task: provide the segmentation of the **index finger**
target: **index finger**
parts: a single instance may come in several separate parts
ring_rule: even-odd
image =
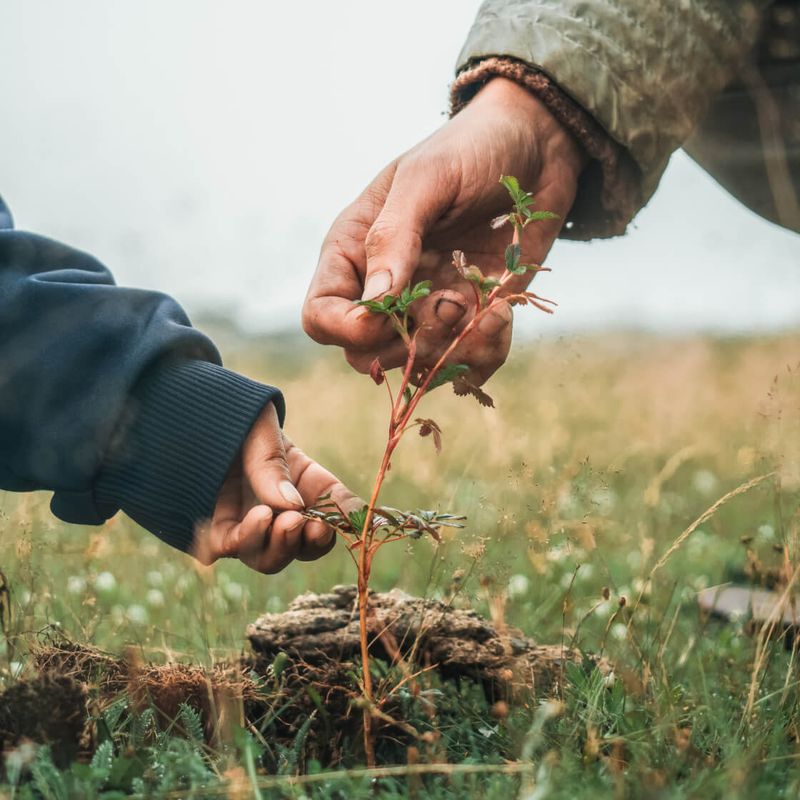
[[[383,170],[352,204],[345,209],[334,222],[323,243],[317,268],[309,288],[303,308],[303,328],[310,337],[322,344],[334,344],[352,349],[367,350],[387,341],[395,335],[387,319],[367,312],[352,302],[362,297],[366,267],[365,239],[375,219],[382,208],[396,169],[395,163]]]

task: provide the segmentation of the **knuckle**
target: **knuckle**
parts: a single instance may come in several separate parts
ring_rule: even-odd
[[[382,252],[386,249],[395,237],[396,233],[396,227],[391,221],[379,218],[372,226],[366,236],[364,244],[367,260]]]

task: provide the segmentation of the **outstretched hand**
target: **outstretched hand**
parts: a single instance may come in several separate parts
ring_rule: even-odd
[[[273,573],[280,571],[295,559],[309,561],[325,555],[335,545],[335,532],[320,520],[310,520],[302,514],[305,507],[314,505],[320,497],[327,494],[347,512],[363,506],[363,502],[356,497],[331,473],[310,458],[285,437],[280,427],[274,406],[270,402],[264,409],[248,435],[220,490],[212,519],[196,533],[193,555],[206,565],[224,557],[236,557],[258,572]]]
[[[343,346],[348,362],[360,372],[367,372],[376,356],[385,370],[405,363],[406,347],[386,321],[366,313],[352,301],[399,293],[409,282],[432,280],[432,295],[416,305],[412,318],[417,334],[417,362],[421,368],[432,366],[452,339],[453,332],[467,324],[476,311],[472,290],[451,266],[453,250],[459,249],[488,276],[500,277],[504,269],[503,256],[508,232],[492,230],[486,222],[506,209],[507,194],[497,181],[502,174],[512,174],[535,195],[537,209],[555,212],[561,219],[546,220],[527,229],[521,245],[527,261],[543,262],[573,202],[584,156],[575,141],[535,96],[512,81],[494,77],[466,107],[439,130],[386,167],[334,223],[323,244],[318,266],[303,308],[303,322],[306,332],[318,342]],[[449,360],[470,366],[469,381],[481,385],[506,359],[511,341],[512,309],[505,303],[488,315]],[[531,272],[506,287],[505,294],[519,292],[531,281]]]

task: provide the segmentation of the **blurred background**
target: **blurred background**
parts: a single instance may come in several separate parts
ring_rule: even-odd
[[[0,188],[20,227],[49,235],[95,254],[111,268],[120,283],[163,290],[176,296],[194,317],[222,316],[248,332],[298,332],[300,307],[324,234],[336,215],[388,161],[443,124],[456,58],[479,4],[478,0],[407,0],[403,3],[345,2],[266,3],[246,0],[224,3],[195,0],[65,3],[54,0],[4,0],[0,13],[2,128],[0,132]],[[660,332],[758,332],[791,328],[800,323],[800,237],[765,222],[734,201],[682,153],[675,154],[658,193],[625,238],[595,243],[557,243],[548,262],[555,272],[541,277],[543,293],[561,303],[556,316],[519,315],[518,335],[527,336],[604,328],[645,329]]]

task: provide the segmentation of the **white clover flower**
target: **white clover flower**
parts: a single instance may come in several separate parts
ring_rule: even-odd
[[[21,605],[26,606],[30,603],[33,597],[32,593],[26,589],[20,593],[19,597]]]
[[[767,540],[773,540],[775,536],[775,530],[773,526],[769,524],[762,524],[758,529],[758,535]]]
[[[591,501],[600,515],[607,516],[612,513],[617,503],[617,495],[613,490],[607,487],[600,487],[591,492]]]
[[[561,562],[568,558],[569,554],[568,548],[563,545],[558,545],[547,550],[546,556],[547,560],[556,563]]]
[[[146,601],[147,605],[153,608],[162,608],[165,604],[165,599],[163,593],[158,589],[152,588],[146,594]]]
[[[560,491],[556,501],[558,510],[562,516],[572,516],[580,513],[580,505],[578,497],[573,492],[570,487],[566,487]]]
[[[148,620],[148,613],[145,607],[139,604],[131,604],[126,611],[126,616],[129,621],[134,624],[146,624]]]
[[[109,593],[115,590],[117,584],[115,576],[110,571],[104,571],[97,575],[94,580],[94,586],[97,591],[103,593]]]
[[[596,606],[594,613],[599,616],[605,617],[609,616],[612,611],[618,606],[609,599],[603,601]]]
[[[561,588],[565,589],[569,588],[573,581],[573,573],[564,573],[559,581]]]
[[[67,581],[67,591],[69,594],[78,595],[83,594],[86,588],[86,580],[80,576],[70,576]]]
[[[695,472],[692,479],[692,483],[695,490],[702,494],[708,495],[714,491],[718,482],[716,476],[710,470],[702,469]]]
[[[22,673],[23,667],[22,662],[18,661],[12,661],[9,665],[9,671],[12,677],[18,677]]]
[[[146,578],[149,585],[153,587],[159,587],[163,586],[164,578],[162,572],[158,570],[152,570],[147,573]]]
[[[642,560],[642,554],[637,550],[631,550],[628,554],[626,558],[628,565],[633,569],[637,569],[641,566]]]
[[[627,636],[627,626],[623,623],[619,622],[611,626],[610,633],[612,637],[618,640],[624,640]]]
[[[590,579],[593,575],[595,571],[594,565],[590,564],[582,564],[577,574],[576,580],[585,581]]]
[[[244,589],[241,584],[234,582],[229,582],[224,585],[223,590],[224,595],[232,602],[237,602],[241,601],[244,595]]]
[[[612,688],[616,681],[616,676],[613,670],[608,673],[608,674],[604,676],[603,683],[606,688]]]

